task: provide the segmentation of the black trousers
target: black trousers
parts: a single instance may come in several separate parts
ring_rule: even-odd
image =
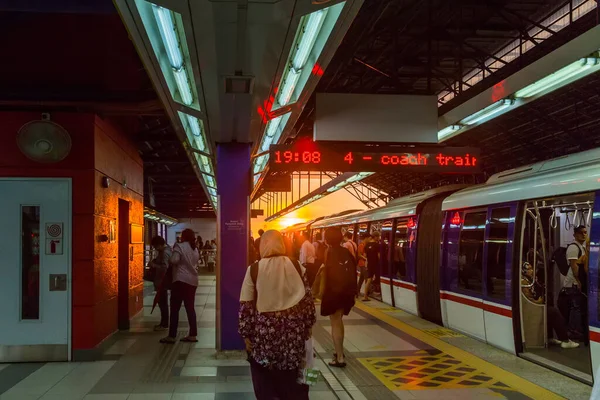
[[[553,330],[556,334],[558,340],[563,341],[568,341],[568,333],[565,321],[562,316],[560,311],[555,307],[547,306],[547,326],[549,338],[553,336]]]
[[[169,313],[168,294],[168,290],[163,290],[158,293],[158,304],[161,315],[160,326],[165,327],[169,327]]]
[[[170,319],[169,336],[173,338],[177,337],[177,332],[179,320],[179,311],[183,302],[185,307],[190,328],[189,331],[189,336],[197,336],[197,321],[195,309],[195,295],[197,287],[178,281],[173,283],[171,289],[170,310],[171,314]]]
[[[257,400],[309,400],[309,386],[297,383],[298,374],[298,370],[274,370],[266,368],[250,359],[252,380],[255,394]]]
[[[563,288],[559,294],[557,302],[557,306],[561,313],[570,332],[570,336],[575,339],[585,340],[587,344],[588,333],[587,312],[587,297],[577,289],[567,288]]]

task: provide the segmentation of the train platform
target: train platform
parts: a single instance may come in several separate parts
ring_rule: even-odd
[[[322,378],[310,391],[310,399],[403,399],[407,400],[442,399],[589,399],[591,387],[490,346],[373,300],[367,303],[360,302],[345,320],[347,369],[330,369],[327,365],[333,351],[328,318],[319,317],[314,333]],[[215,351],[216,280],[214,276],[201,276],[196,299],[200,341],[196,344],[159,345],[158,340],[164,334],[152,331],[158,319],[158,313],[150,314],[153,295],[151,290],[145,290],[144,312],[132,322],[131,331],[116,334],[99,362],[14,364],[0,365],[0,400],[126,400],[195,400],[254,399],[250,371],[243,352],[220,354]],[[181,312],[180,333],[185,334],[187,321]]]

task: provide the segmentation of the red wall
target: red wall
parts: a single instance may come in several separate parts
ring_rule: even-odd
[[[13,112],[0,114],[0,134],[3,144],[0,148],[0,177],[72,177],[73,206],[72,281],[73,293],[72,328],[73,350],[93,348],[117,330],[117,243],[106,243],[99,240],[100,235],[108,235],[110,219],[117,219],[119,198],[130,202],[130,223],[143,224],[143,164],[136,150],[125,133],[95,115],[58,113],[52,115],[52,120],[65,128],[72,137],[72,151],[66,159],[58,163],[50,165],[36,163],[26,158],[17,147],[15,137],[20,127],[27,122],[41,118],[39,113]],[[131,317],[142,309],[143,301],[142,295],[143,245],[137,243],[134,247],[134,260],[130,262],[129,312]],[[112,179],[109,189],[101,188],[101,180],[105,175]],[[122,184],[125,179],[127,183],[126,187]]]

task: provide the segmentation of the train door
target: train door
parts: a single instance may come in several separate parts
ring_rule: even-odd
[[[592,375],[588,328],[588,283],[589,277],[587,259],[589,241],[577,245],[575,241],[582,240],[576,232],[587,233],[591,227],[594,198],[594,193],[588,193],[526,202],[521,228],[519,292],[520,314],[521,356],[579,380],[592,383]],[[568,272],[564,275],[559,266],[575,251],[579,251],[581,247],[580,274],[576,277]]]
[[[370,223],[369,231],[372,236],[377,231],[381,236],[379,245],[379,263],[376,268],[374,277],[372,283],[370,296],[380,301],[383,301],[382,292],[382,283],[381,281],[383,268],[383,264],[386,257],[385,256],[386,253],[385,248],[384,236],[382,230],[383,223],[384,222],[380,221]],[[369,270],[372,268],[367,264]]]
[[[440,299],[440,252],[436,251],[439,247],[441,240],[441,234],[443,215],[441,208],[442,203],[445,197],[441,196],[429,200],[425,202],[419,216],[418,232],[416,272],[417,296],[419,315],[423,318],[435,323],[442,325],[442,317]]]
[[[383,302],[389,305],[394,305],[393,296],[392,273],[393,257],[393,233],[394,221],[391,219],[380,222],[381,241],[380,250],[381,275],[380,279],[381,287],[381,297]]]

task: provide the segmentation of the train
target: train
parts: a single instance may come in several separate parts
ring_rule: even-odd
[[[384,207],[362,211],[353,210],[288,227],[284,233],[292,238],[308,231],[314,241],[322,241],[324,230],[330,227],[339,227],[345,232],[352,232],[355,242],[360,244],[363,233],[380,232],[382,237],[380,275],[381,299],[384,303],[461,333],[589,384],[593,382],[593,373],[600,365],[599,265],[600,245],[600,148],[497,173],[480,185],[452,185],[433,189],[392,200]],[[578,348],[566,349],[550,345],[552,337],[546,326],[549,309],[555,306],[561,287],[562,276],[551,260],[555,250],[573,243],[573,229],[581,224],[587,228],[589,235],[587,306],[587,331]],[[534,269],[533,274],[545,290],[544,300],[541,304],[526,297],[524,289],[532,285],[523,276],[526,266]]]

